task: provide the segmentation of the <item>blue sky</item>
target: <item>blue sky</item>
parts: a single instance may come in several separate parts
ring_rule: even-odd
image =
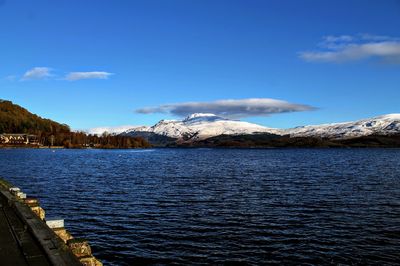
[[[159,120],[177,118],[173,109],[189,102],[206,106],[222,100],[237,100],[240,108],[245,109],[249,98],[268,98],[283,101],[292,106],[310,106],[309,110],[288,109],[276,114],[268,106],[258,114],[241,115],[240,119],[268,126],[285,128],[300,125],[354,120],[383,114],[400,112],[400,1],[389,0],[381,1],[269,1],[195,0],[97,1],[40,1],[0,0],[0,98],[10,100],[41,116],[65,123],[76,129],[84,129],[102,126],[108,126],[153,124]],[[136,112],[136,110],[150,107],[157,111],[170,104],[166,113]]]

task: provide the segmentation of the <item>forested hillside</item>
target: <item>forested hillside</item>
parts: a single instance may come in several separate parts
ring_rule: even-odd
[[[147,141],[140,137],[117,136],[113,135],[105,134],[101,136],[89,135],[83,132],[75,132],[71,131],[68,125],[59,123],[48,119],[41,118],[41,117],[30,112],[24,108],[9,101],[3,100],[0,99],[0,134],[5,133],[20,133],[37,135],[40,143],[45,146],[51,145],[58,146],[63,146],[69,148],[94,147],[99,148],[128,148],[149,147],[150,145]]]
[[[59,133],[66,133],[71,131],[68,125],[58,123],[49,119],[45,119],[31,113],[27,110],[18,105],[14,104],[10,101],[0,100],[0,133],[21,133],[40,134],[43,132],[56,134]]]

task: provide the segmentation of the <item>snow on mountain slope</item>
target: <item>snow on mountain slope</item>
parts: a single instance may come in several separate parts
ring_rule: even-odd
[[[227,119],[211,114],[197,113],[189,116],[183,120],[162,120],[155,125],[150,127],[135,127],[123,133],[126,134],[141,132],[149,132],[173,138],[182,139],[189,139],[198,140],[220,135],[224,134],[231,135],[261,133],[281,134],[281,130],[264,127],[259,125],[246,122]]]
[[[291,137],[318,137],[334,139],[352,138],[376,134],[383,135],[400,134],[400,114],[389,114],[368,119],[359,120],[359,121],[339,123],[307,126],[303,126],[285,130],[284,134],[290,134]]]
[[[292,137],[318,137],[336,139],[352,138],[376,134],[383,135],[400,134],[400,114],[390,114],[367,119],[351,122],[306,126],[298,127],[284,130],[264,127],[259,125],[242,121],[232,120],[220,117],[213,114],[207,114],[197,113],[189,116],[183,120],[162,120],[155,125],[150,127],[147,126],[135,127],[124,132],[123,134],[136,134],[142,132],[152,133],[172,138],[187,140],[200,140],[224,134],[229,135],[251,134],[258,133],[269,133],[279,135],[289,135]]]
[[[136,126],[132,125],[122,125],[124,126],[108,127],[101,127],[91,128],[85,131],[87,132],[87,133],[96,135],[100,135],[104,133],[105,132],[112,134],[119,134]],[[80,130],[75,130],[78,131]]]

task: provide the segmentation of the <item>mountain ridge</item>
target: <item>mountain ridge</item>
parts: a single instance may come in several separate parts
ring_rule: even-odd
[[[10,101],[0,100],[0,133],[23,133],[36,134],[41,144],[46,145],[54,144],[69,147],[85,147],[89,144],[98,147],[114,147],[118,148],[135,147],[148,147],[147,139],[153,146],[193,147],[203,146],[210,147],[400,147],[400,114],[396,113],[383,115],[355,121],[317,125],[310,125],[287,129],[281,129],[271,128],[238,120],[234,120],[208,113],[198,113],[192,114],[181,120],[162,120],[152,126],[145,126],[135,127],[120,134],[87,135],[83,132],[72,132],[68,126],[51,120],[42,118],[15,104]]]
[[[319,125],[309,125],[286,129],[271,128],[243,121],[229,119],[210,114],[194,113],[181,120],[161,120],[153,126],[146,126],[136,127],[126,131],[123,133],[137,132],[141,131],[146,132],[150,132],[174,138],[180,138],[183,134],[196,133],[200,136],[199,139],[204,139],[208,137],[213,137],[219,135],[233,135],[242,134],[269,133],[279,135],[289,135],[293,137],[311,137],[334,138],[357,137],[376,134],[393,134],[400,133],[400,114],[396,113],[378,116],[370,118],[347,122],[323,124]]]
[[[133,133],[144,132],[152,133],[167,137],[186,140],[190,139],[195,140],[200,140],[215,136],[227,134],[228,135],[262,133],[270,133],[274,134],[279,133],[279,130],[258,125],[247,122],[236,120],[227,119],[213,114],[196,113],[188,116],[182,120],[162,120],[150,127],[143,126],[134,128],[123,133],[128,135]]]
[[[385,135],[400,134],[400,114],[394,113],[353,121],[327,124],[303,126],[285,130],[286,133],[293,137],[316,137],[332,139],[340,139],[353,138],[374,135]]]

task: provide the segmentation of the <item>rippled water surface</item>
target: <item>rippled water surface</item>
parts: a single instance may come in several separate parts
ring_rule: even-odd
[[[19,186],[31,196],[39,197],[48,217],[61,217],[66,219],[66,226],[73,235],[86,238],[90,241],[94,254],[107,265],[160,264],[263,264],[267,263],[344,264],[396,264],[400,262],[400,149],[394,149],[187,149],[123,150],[44,150],[0,149],[0,175]]]

